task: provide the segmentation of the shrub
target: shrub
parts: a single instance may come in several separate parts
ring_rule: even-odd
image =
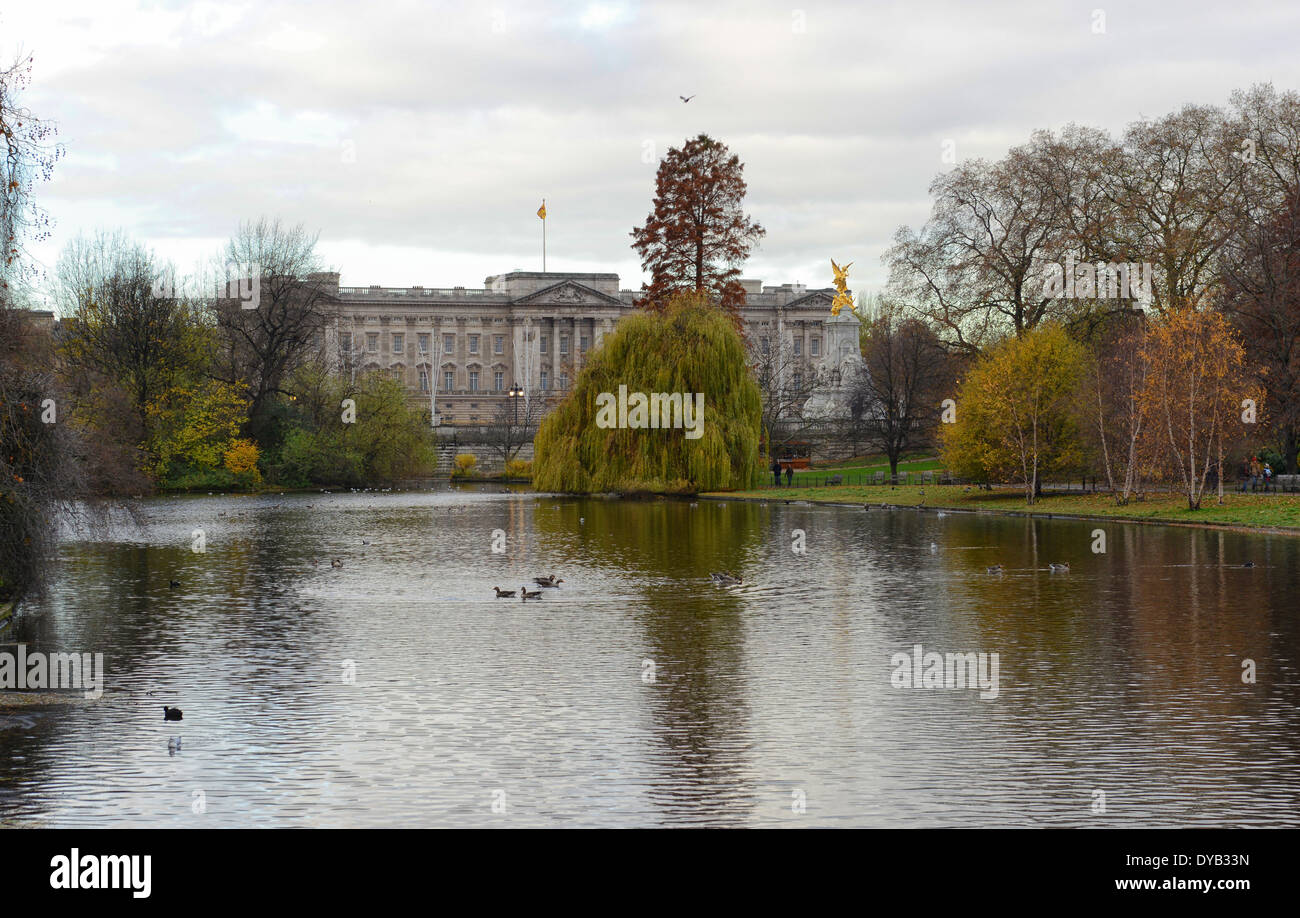
[[[223,465],[245,488],[259,485],[262,479],[258,466],[260,451],[254,442],[245,438],[240,438],[233,441],[223,456]]]
[[[389,376],[378,372],[362,375],[354,382],[333,376],[319,367],[304,367],[290,381],[296,394],[285,417],[283,440],[278,449],[268,450],[262,462],[273,482],[294,487],[313,485],[338,485],[350,487],[431,475],[436,463],[433,433],[419,412],[408,407],[405,390]],[[355,399],[354,419],[345,423],[339,407],[344,399]]]
[[[315,432],[300,427],[288,432],[281,447],[274,473],[275,480],[291,487],[303,487],[314,484],[354,487],[363,483],[365,479],[362,456],[354,449],[344,446],[341,434],[324,431]]]
[[[473,474],[474,469],[477,464],[477,459],[475,455],[471,453],[463,453],[457,455],[454,460],[455,468],[454,475],[461,477],[467,477]]]

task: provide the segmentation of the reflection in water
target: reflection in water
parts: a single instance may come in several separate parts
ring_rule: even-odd
[[[44,651],[105,652],[107,676],[103,699],[0,707],[0,825],[1078,825],[1298,825],[1300,632],[1294,613],[1300,539],[1154,527],[774,504],[559,499],[493,490],[414,494],[170,498],[147,503],[142,529],[123,521],[103,537],[65,540],[56,585],[44,603],[25,609],[7,639]],[[893,689],[890,658],[919,644],[938,653],[998,652],[1001,680],[996,702],[964,689]],[[535,603],[494,599],[492,586],[513,589],[551,572],[566,580]],[[720,588],[708,576],[721,568],[742,574],[743,585]],[[184,722],[164,722],[163,704],[184,707]],[[1093,529],[1106,530],[1107,552],[1093,554]],[[191,552],[192,530],[202,528],[208,551]],[[507,532],[507,551],[491,551],[495,529]],[[1243,660],[1254,660],[1257,682],[1242,682]],[[1091,812],[1096,790],[1105,792],[1107,813]],[[798,529],[807,533],[806,553],[791,550]]]
[[[761,549],[769,510],[741,502],[725,509],[711,503],[598,501],[568,505],[568,512],[539,516],[538,532],[566,531],[579,513],[582,553],[615,572],[634,572],[639,596],[630,609],[643,637],[644,657],[653,667],[653,690],[647,692],[655,773],[647,792],[665,823],[698,822],[709,824],[743,824],[750,814],[752,794],[746,777],[748,712],[744,691],[744,631],[741,598],[714,587],[708,577],[713,570],[747,568]]]

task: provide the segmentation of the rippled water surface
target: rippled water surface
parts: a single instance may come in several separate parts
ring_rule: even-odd
[[[1024,825],[1300,825],[1300,628],[1296,625],[1300,539],[1106,523],[1107,552],[1092,552],[1097,524],[783,504],[579,501],[491,491],[171,498],[146,502],[139,525],[120,519],[106,532],[67,538],[50,596],[25,608],[3,640],[43,651],[104,652],[108,680],[100,700],[0,709],[0,823],[7,825],[255,826]],[[918,645],[942,653],[998,653],[1000,686],[995,700],[971,690],[895,688],[892,656]],[[492,586],[514,589],[552,571],[565,580],[536,603],[493,598]],[[742,574],[743,586],[717,587],[708,574],[725,568]],[[164,722],[163,703],[184,708],[183,722]],[[191,551],[194,529],[204,530],[207,552]],[[505,553],[492,552],[494,529],[506,533]],[[806,533],[807,551],[792,551],[795,529]],[[1254,684],[1242,680],[1245,659],[1257,667]]]

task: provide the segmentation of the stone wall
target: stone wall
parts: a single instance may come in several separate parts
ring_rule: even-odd
[[[439,478],[451,476],[456,454],[471,453],[477,458],[476,470],[490,474],[504,472],[500,451],[492,445],[491,428],[460,426],[444,426],[436,429],[438,458],[435,474]],[[516,458],[530,462],[533,457],[532,433],[516,454]]]

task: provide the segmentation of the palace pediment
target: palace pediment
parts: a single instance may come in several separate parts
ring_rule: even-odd
[[[819,291],[809,291],[806,295],[793,300],[786,304],[785,309],[794,309],[821,308],[823,304],[828,313],[834,298],[833,292]]]
[[[515,305],[546,306],[603,306],[607,305],[622,306],[621,300],[574,281],[566,280],[524,296],[514,301]]]

